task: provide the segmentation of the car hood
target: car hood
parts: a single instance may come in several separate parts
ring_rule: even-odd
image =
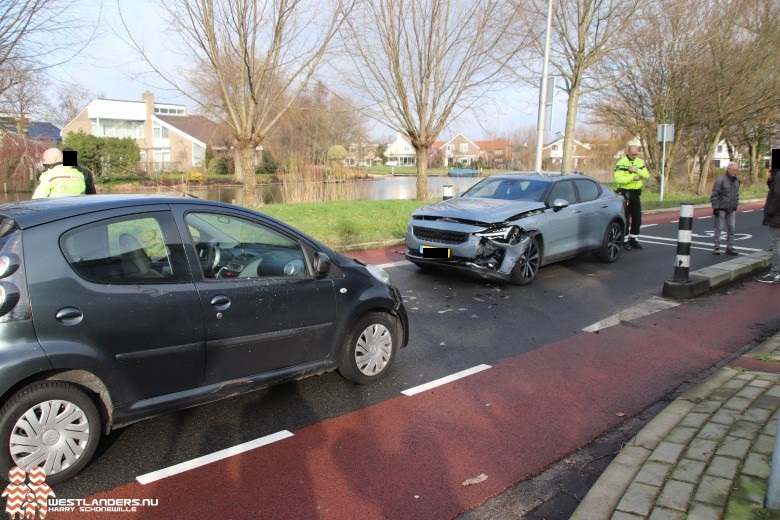
[[[412,213],[412,217],[434,218],[438,217],[473,221],[487,223],[503,222],[527,212],[546,208],[543,202],[515,201],[495,199],[461,197],[450,199],[417,209]]]

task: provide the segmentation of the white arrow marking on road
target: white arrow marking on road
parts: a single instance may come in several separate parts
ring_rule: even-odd
[[[582,329],[587,332],[595,332],[618,324],[624,321],[631,321],[654,313],[659,311],[678,306],[679,302],[657,297],[653,297],[647,301],[634,306],[603,320]]]

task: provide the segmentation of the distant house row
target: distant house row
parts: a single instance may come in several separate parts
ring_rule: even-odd
[[[448,167],[469,166],[479,163],[492,168],[500,168],[509,166],[512,162],[512,147],[510,141],[504,139],[487,141],[481,140],[472,140],[460,132],[452,138],[446,141],[434,141],[429,158],[429,164],[436,166]],[[415,151],[408,138],[397,132],[395,140],[387,145],[384,154],[386,160],[400,166],[415,166],[417,160]],[[352,164],[352,159],[358,159],[348,157],[348,163]],[[365,156],[362,160],[366,160]]]
[[[148,171],[185,170],[195,167],[205,167],[205,151],[207,144],[217,153],[230,149],[232,138],[224,127],[201,115],[188,115],[186,105],[155,102],[153,93],[147,91],[142,94],[141,101],[95,99],[61,130],[61,136],[80,131],[100,137],[129,137],[135,140],[141,150],[141,161]],[[488,140],[474,140],[461,133],[448,140],[434,141],[428,160],[430,165],[444,167],[468,167],[477,164],[490,168],[509,168],[514,165],[512,144],[508,139]],[[362,140],[348,145],[345,165],[360,166],[376,164],[382,162],[377,152],[383,147],[385,161],[396,166],[416,166],[417,158],[410,141],[402,133],[397,133],[394,141],[382,145]],[[30,138],[59,142],[61,138],[58,129],[49,123],[25,121],[24,130]],[[556,138],[543,146],[543,157],[552,161],[553,166],[560,164],[562,157],[563,134],[558,134]],[[587,158],[593,154],[593,145],[575,140],[573,155],[575,167],[587,167]],[[718,144],[713,166],[724,168],[730,160],[726,141]],[[0,131],[18,132],[19,125],[17,119],[0,115]],[[262,148],[258,146],[256,151],[259,164]]]

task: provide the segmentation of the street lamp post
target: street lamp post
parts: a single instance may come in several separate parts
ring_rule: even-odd
[[[550,47],[552,8],[552,0],[548,0],[547,24],[546,29],[545,43],[542,76],[541,80],[538,115],[537,136],[535,164],[535,169],[538,173],[542,171],[542,152],[544,137],[545,110],[547,102],[547,80],[549,57]]]

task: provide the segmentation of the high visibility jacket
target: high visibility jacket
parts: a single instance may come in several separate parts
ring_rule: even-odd
[[[40,178],[40,183],[34,192],[32,198],[48,198],[74,196],[84,194],[86,189],[84,175],[74,167],[57,164],[43,173]]]
[[[614,170],[614,178],[617,184],[617,189],[642,189],[644,181],[648,180],[650,176],[643,159],[637,157],[632,161],[625,155],[617,161]],[[637,172],[632,173],[627,170],[632,166],[637,168]],[[634,176],[639,176],[641,180],[634,180]]]

